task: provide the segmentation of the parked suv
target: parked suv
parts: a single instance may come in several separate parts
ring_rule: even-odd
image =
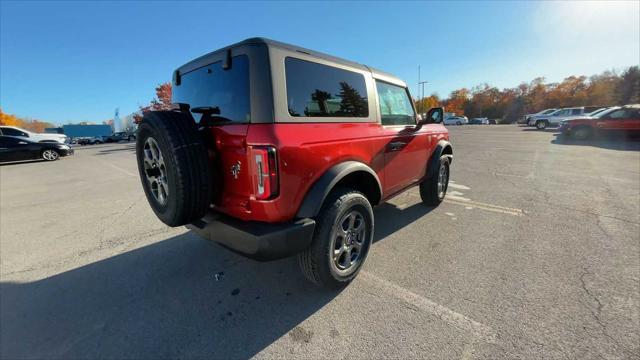
[[[173,111],[146,112],[138,130],[136,147],[139,173],[147,199],[158,218],[171,227],[185,225],[203,237],[258,260],[270,260],[297,254],[302,271],[313,283],[330,288],[344,286],[357,275],[366,258],[374,237],[373,207],[413,186],[419,186],[422,201],[429,206],[438,205],[446,195],[452,154],[447,130],[442,124],[443,108],[430,109],[424,121],[418,117],[406,83],[393,76],[363,65],[298,47],[260,38],[253,38],[207,54],[180,67],[173,73],[173,100],[177,108]]]
[[[548,109],[547,109],[531,114],[526,114],[523,116],[523,120],[518,122],[518,123],[523,124],[529,124],[529,121],[534,117],[541,117],[549,115],[556,111],[558,109],[552,108]]]
[[[548,127],[555,127],[559,126],[560,122],[565,119],[571,117],[576,116],[580,116],[589,113],[602,107],[596,106],[586,106],[588,107],[583,107],[563,108],[555,111],[548,115],[532,116],[528,123],[530,126],[534,126],[538,129],[542,130]]]

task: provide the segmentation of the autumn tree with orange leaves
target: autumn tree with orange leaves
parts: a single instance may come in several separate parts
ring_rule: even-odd
[[[155,88],[156,97],[147,105],[139,107],[139,113],[134,114],[134,121],[137,125],[141,122],[143,117],[146,112],[153,111],[157,111],[168,110],[172,109],[172,85],[170,82],[166,82],[159,85]]]
[[[510,123],[522,118],[525,114],[537,112],[544,109],[551,108],[582,106],[610,106],[640,103],[640,67],[632,66],[619,73],[608,71],[590,77],[582,76],[570,76],[558,83],[547,83],[544,78],[537,78],[528,83],[522,83],[514,88],[499,89],[487,84],[478,85],[469,90],[465,88],[453,91],[447,98],[433,102],[427,98],[416,100],[416,104],[420,104],[424,106],[423,112],[437,103],[444,106],[446,111],[470,117],[486,117],[496,119],[500,119],[504,122]]]
[[[0,125],[13,126],[25,129],[33,132],[40,133],[44,132],[45,128],[50,128],[55,126],[50,123],[32,119],[26,119],[10,114],[4,113],[0,108]]]

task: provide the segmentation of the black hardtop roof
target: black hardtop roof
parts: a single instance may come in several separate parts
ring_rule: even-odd
[[[400,81],[402,80],[393,75],[370,67],[365,65],[348,60],[298,46],[277,41],[262,37],[252,37],[244,40],[208,53],[185,64],[178,68],[179,71],[193,63],[201,61],[213,55],[215,55],[233,48],[245,45],[254,45],[259,44],[282,49],[293,52],[298,52],[335,63],[355,68],[366,71],[370,71],[374,73],[393,78],[395,78]]]

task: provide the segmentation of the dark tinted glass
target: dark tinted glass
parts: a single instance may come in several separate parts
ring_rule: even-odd
[[[29,136],[25,133],[21,131],[11,128],[2,128],[2,131],[3,135],[14,136],[22,136],[26,137]]]
[[[298,117],[368,117],[368,102],[364,75],[361,74],[328,66],[293,58],[286,58],[285,63],[288,108],[290,115]]]
[[[174,86],[172,98],[174,103],[185,103],[190,105],[191,109],[199,107],[208,107],[204,114],[192,112],[196,121],[200,121],[203,116],[214,122],[228,120],[235,122],[250,122],[249,65],[249,61],[247,55],[240,55],[232,58],[232,67],[223,71],[221,61],[203,67],[181,76],[181,85]]]

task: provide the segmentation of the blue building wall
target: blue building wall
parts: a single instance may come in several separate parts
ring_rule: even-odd
[[[57,127],[55,128],[45,128],[44,131],[46,133],[52,133],[59,134],[63,134],[63,128],[61,127]]]
[[[112,129],[110,125],[63,125],[63,133],[68,136],[72,138],[79,137],[89,137],[104,136],[108,136],[112,134]]]

